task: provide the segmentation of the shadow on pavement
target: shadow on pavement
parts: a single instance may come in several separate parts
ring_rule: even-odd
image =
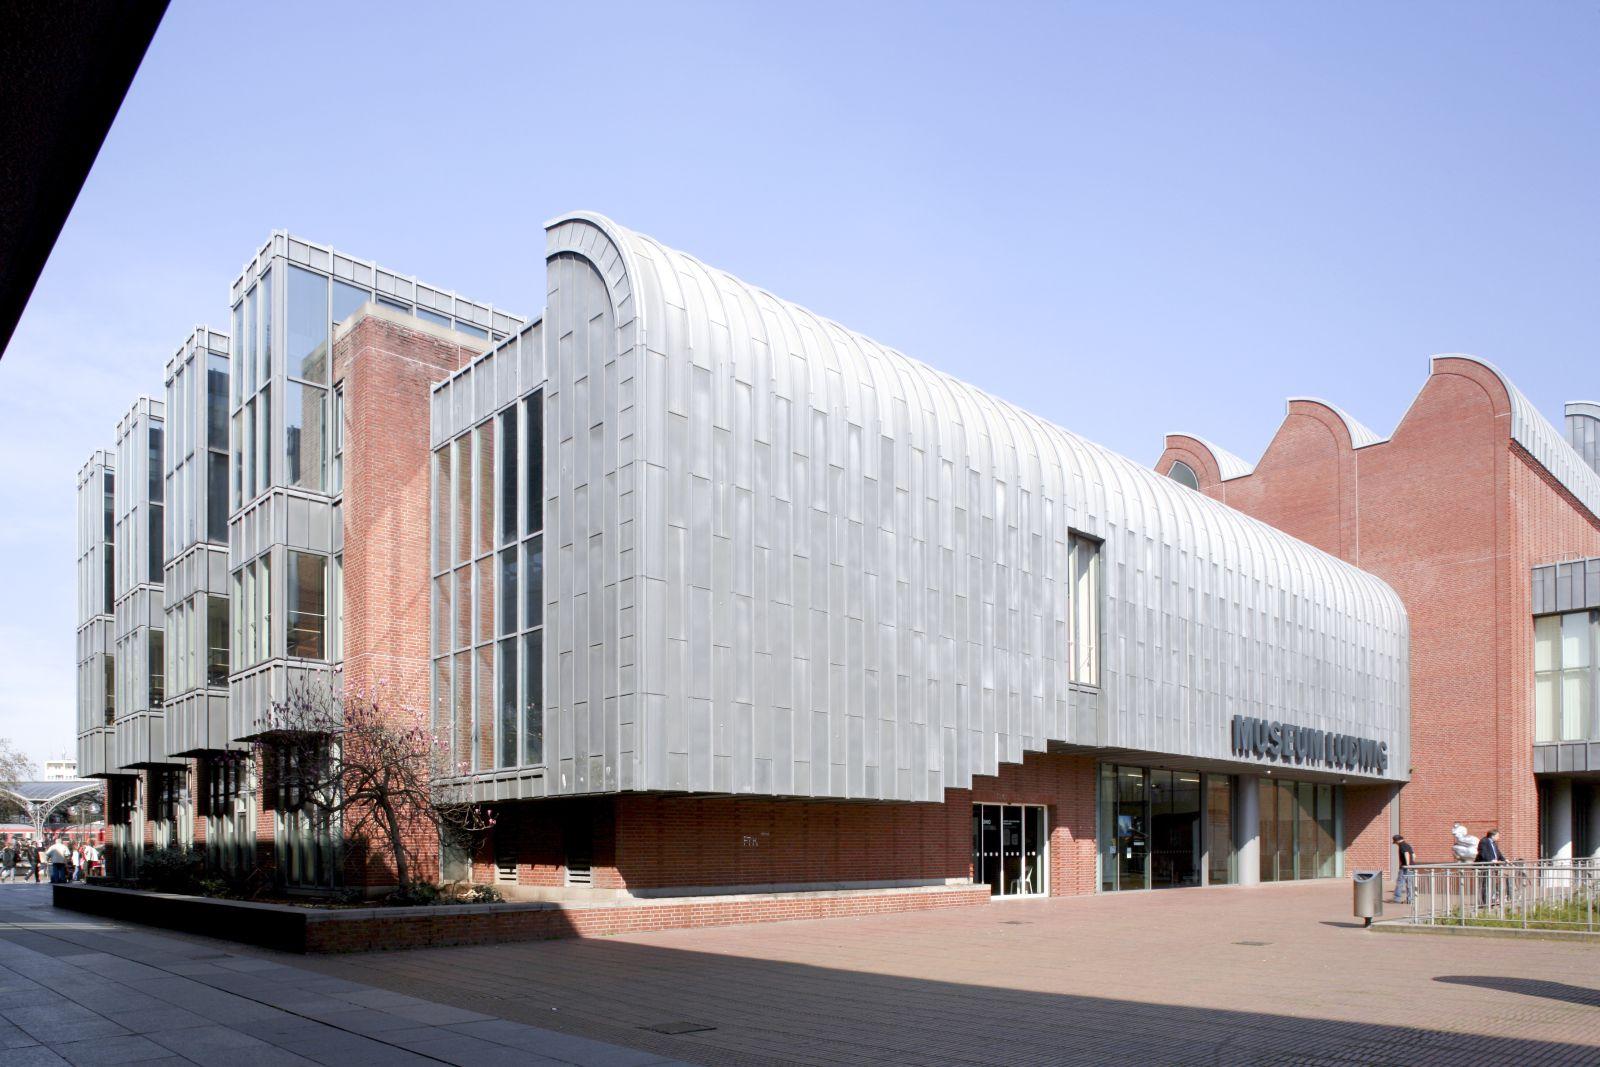
[[[855,1063],[1046,1064],[1350,1064],[1600,1063],[1597,1045],[1486,1032],[1491,1023],[1468,1019],[1468,1032],[1253,1011],[1247,999],[1230,1009],[1046,992],[917,978],[599,939],[304,959],[302,966],[437,1001],[691,1060],[719,1064]],[[1550,983],[1506,981],[1514,991],[1565,995],[1600,1000],[1600,992]],[[708,1029],[667,1037],[649,1031],[653,1024],[683,1020]]]
[[[1479,987],[1546,999],[1564,1001],[1585,1006],[1600,1007],[1600,990],[1547,980],[1498,976],[1447,975],[1434,977],[1434,982]],[[1600,1026],[1600,1019],[1596,1019],[1596,1026]]]

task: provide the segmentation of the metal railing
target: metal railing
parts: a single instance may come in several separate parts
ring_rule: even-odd
[[[1492,864],[1465,863],[1412,866],[1413,892],[1409,922],[1420,924],[1539,930],[1562,930],[1600,932],[1600,858],[1517,861]]]

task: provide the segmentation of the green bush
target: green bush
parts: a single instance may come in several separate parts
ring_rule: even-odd
[[[161,892],[195,894],[199,892],[205,865],[205,854],[202,849],[171,846],[167,848],[146,852],[137,871],[136,882],[140,888]]]

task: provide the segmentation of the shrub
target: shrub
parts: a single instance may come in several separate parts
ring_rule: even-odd
[[[199,848],[170,847],[146,853],[138,868],[136,881],[140,888],[163,892],[195,894],[200,891],[200,885],[205,863],[205,852]]]

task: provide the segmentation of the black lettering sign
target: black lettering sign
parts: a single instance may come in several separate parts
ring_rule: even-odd
[[[1230,724],[1230,746],[1234,755],[1301,764],[1322,765],[1337,769],[1357,769],[1370,772],[1386,773],[1389,763],[1387,743],[1375,739],[1337,733],[1249,716],[1234,715]]]

